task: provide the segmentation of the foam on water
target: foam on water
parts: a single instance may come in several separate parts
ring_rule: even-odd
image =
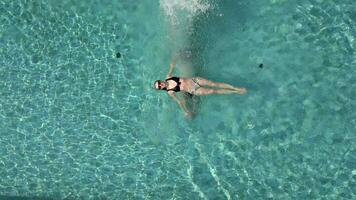
[[[195,17],[197,15],[201,13],[205,13],[207,11],[212,8],[212,6],[208,1],[198,0],[160,0],[160,5],[164,12],[169,18],[172,23],[179,23],[179,16],[183,14],[187,19],[191,19]]]
[[[196,30],[196,26],[201,19],[205,19],[210,13],[215,12],[217,3],[211,0],[160,0],[160,7],[162,11],[163,15],[163,20],[166,24],[167,29],[167,37],[165,43],[169,43],[169,49],[171,56],[177,58],[177,65],[176,69],[177,75],[185,77],[189,77],[193,76],[197,74],[197,65],[201,65],[196,63],[197,60],[196,57],[199,57],[199,50],[195,49],[194,45],[195,41],[194,37],[198,34]]]

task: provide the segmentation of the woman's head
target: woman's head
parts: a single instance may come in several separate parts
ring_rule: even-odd
[[[157,80],[154,82],[154,88],[158,90],[161,90],[166,88],[166,85],[165,81]]]

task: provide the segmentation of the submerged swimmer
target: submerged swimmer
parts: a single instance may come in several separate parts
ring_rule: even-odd
[[[170,64],[169,70],[165,80],[155,80],[154,85],[155,89],[160,90],[165,90],[169,94],[185,113],[186,117],[192,117],[193,113],[186,107],[185,101],[178,99],[174,92],[184,92],[188,93],[192,95],[198,95],[221,94],[230,94],[235,93],[242,94],[246,93],[246,88],[240,88],[224,83],[215,82],[199,77],[185,78],[187,77],[175,77],[171,75],[173,71],[174,64]]]

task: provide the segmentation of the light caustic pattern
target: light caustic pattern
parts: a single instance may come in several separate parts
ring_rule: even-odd
[[[131,52],[133,38],[130,32],[130,25],[125,26],[126,12],[119,18],[110,15],[106,18],[96,17],[90,9],[80,9],[84,7],[97,8],[97,1],[83,1],[81,6],[58,7],[36,1],[0,1],[0,196],[41,196],[57,198],[112,199],[263,199],[268,198],[285,199],[336,198],[355,199],[355,129],[356,125],[354,109],[355,79],[352,72],[355,61],[355,9],[344,0],[345,6],[335,6],[336,2],[330,1],[321,4],[316,1],[299,5],[285,17],[281,17],[280,10],[283,5],[289,8],[289,1],[274,1],[273,5],[264,5],[259,9],[251,5],[253,12],[265,12],[260,15],[272,15],[270,20],[262,24],[252,23],[244,29],[247,39],[241,40],[224,40],[218,36],[225,45],[235,45],[221,56],[240,53],[233,50],[239,46],[245,49],[252,49],[255,56],[264,58],[264,48],[254,48],[266,44],[281,63],[292,60],[297,63],[306,58],[310,60],[309,67],[292,69],[276,64],[268,73],[279,86],[275,91],[272,85],[265,91],[281,94],[273,96],[273,101],[260,90],[240,99],[238,103],[250,108],[243,113],[236,107],[230,108],[221,118],[224,106],[217,102],[209,101],[215,108],[206,112],[202,108],[202,116],[213,118],[205,122],[201,116],[189,124],[175,115],[167,117],[168,131],[159,137],[178,136],[166,144],[158,143],[154,144],[146,133],[151,131],[138,126],[137,116],[148,116],[140,119],[151,122],[152,129],[160,119],[140,113],[143,99],[137,88],[142,86],[134,66],[141,64]],[[210,9],[212,5],[199,1],[159,1],[168,14],[174,16],[176,7],[195,16]],[[309,45],[323,54],[322,61],[310,58],[318,56],[299,54],[291,48],[297,45],[299,49]],[[119,48],[123,56],[121,60],[114,56]],[[330,96],[331,88],[340,91]],[[240,56],[241,60],[249,60],[248,56]],[[267,83],[268,76],[260,75]],[[134,12],[135,7],[130,7],[129,12]],[[258,82],[252,75],[251,80]],[[163,108],[171,111],[175,108]],[[273,35],[273,40],[267,40]]]
[[[139,83],[133,69],[140,61],[135,59],[130,52],[132,39],[125,25],[112,23],[116,18],[107,19],[93,15],[93,11],[76,7],[58,5],[54,6],[38,1],[1,1],[0,5],[1,35],[0,87],[0,196],[43,197],[58,199],[166,199],[175,198],[194,199],[198,198],[198,193],[192,192],[192,185],[187,171],[190,161],[186,159],[184,153],[185,141],[177,141],[180,145],[173,144],[163,145],[153,145],[143,132],[145,130],[137,126],[137,117],[140,113],[141,100],[137,90]],[[86,1],[82,4],[89,7],[92,2],[92,8],[96,7],[95,2]],[[116,59],[116,50],[121,50],[123,59]],[[188,145],[194,147],[194,143]]]
[[[356,125],[355,104],[355,50],[356,12],[353,1],[304,1],[292,2],[274,1],[275,5],[256,6],[252,3],[253,15],[245,17],[240,25],[246,27],[233,27],[235,19],[230,21],[217,37],[215,32],[207,41],[212,43],[210,55],[216,56],[209,62],[216,62],[215,66],[222,62],[226,63],[219,69],[230,73],[233,71],[230,66],[239,66],[240,73],[230,75],[242,74],[242,78],[250,79],[250,93],[239,101],[230,101],[238,104],[224,110],[227,114],[231,109],[233,114],[228,119],[224,118],[219,122],[221,112],[217,111],[210,124],[204,124],[204,130],[223,130],[224,134],[218,136],[208,144],[202,140],[197,140],[198,145],[203,159],[208,161],[206,165],[217,188],[228,198],[224,191],[228,191],[231,197],[238,195],[241,199],[272,198],[317,198],[322,197],[336,199],[340,196],[347,199],[355,198],[355,192],[351,192],[356,184],[356,172],[353,167],[355,162],[355,138],[354,134]],[[262,61],[271,68],[261,70],[256,66]],[[205,192],[204,184],[195,183],[195,187]],[[217,50],[228,49],[223,55],[213,52]],[[236,108],[246,100],[246,108]],[[239,29],[243,29],[235,35],[230,33]],[[216,110],[225,109],[218,104]],[[290,3],[295,3],[296,7],[290,7]],[[213,115],[212,110],[205,114]],[[223,19],[216,21],[224,23]],[[206,137],[211,136],[211,131]],[[209,101],[212,105],[217,104]]]
[[[130,182],[129,177],[137,175],[133,167],[142,165],[143,171],[145,162],[134,156],[138,150],[149,151],[149,147],[139,148],[141,142],[136,139],[135,122],[136,107],[138,99],[133,88],[135,76],[126,68],[136,62],[127,50],[131,47],[124,24],[116,24],[94,15],[88,10],[81,12],[62,7],[52,7],[43,2],[37,1],[0,1],[0,7],[0,80],[0,196],[40,196],[57,198],[100,197],[110,197],[120,199],[118,195],[128,194],[136,182]],[[116,59],[116,50],[120,50],[124,58]]]

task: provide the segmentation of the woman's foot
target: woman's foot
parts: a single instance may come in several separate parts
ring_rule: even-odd
[[[233,90],[237,92],[236,93],[240,94],[244,94],[248,91],[244,88],[236,88]]]

